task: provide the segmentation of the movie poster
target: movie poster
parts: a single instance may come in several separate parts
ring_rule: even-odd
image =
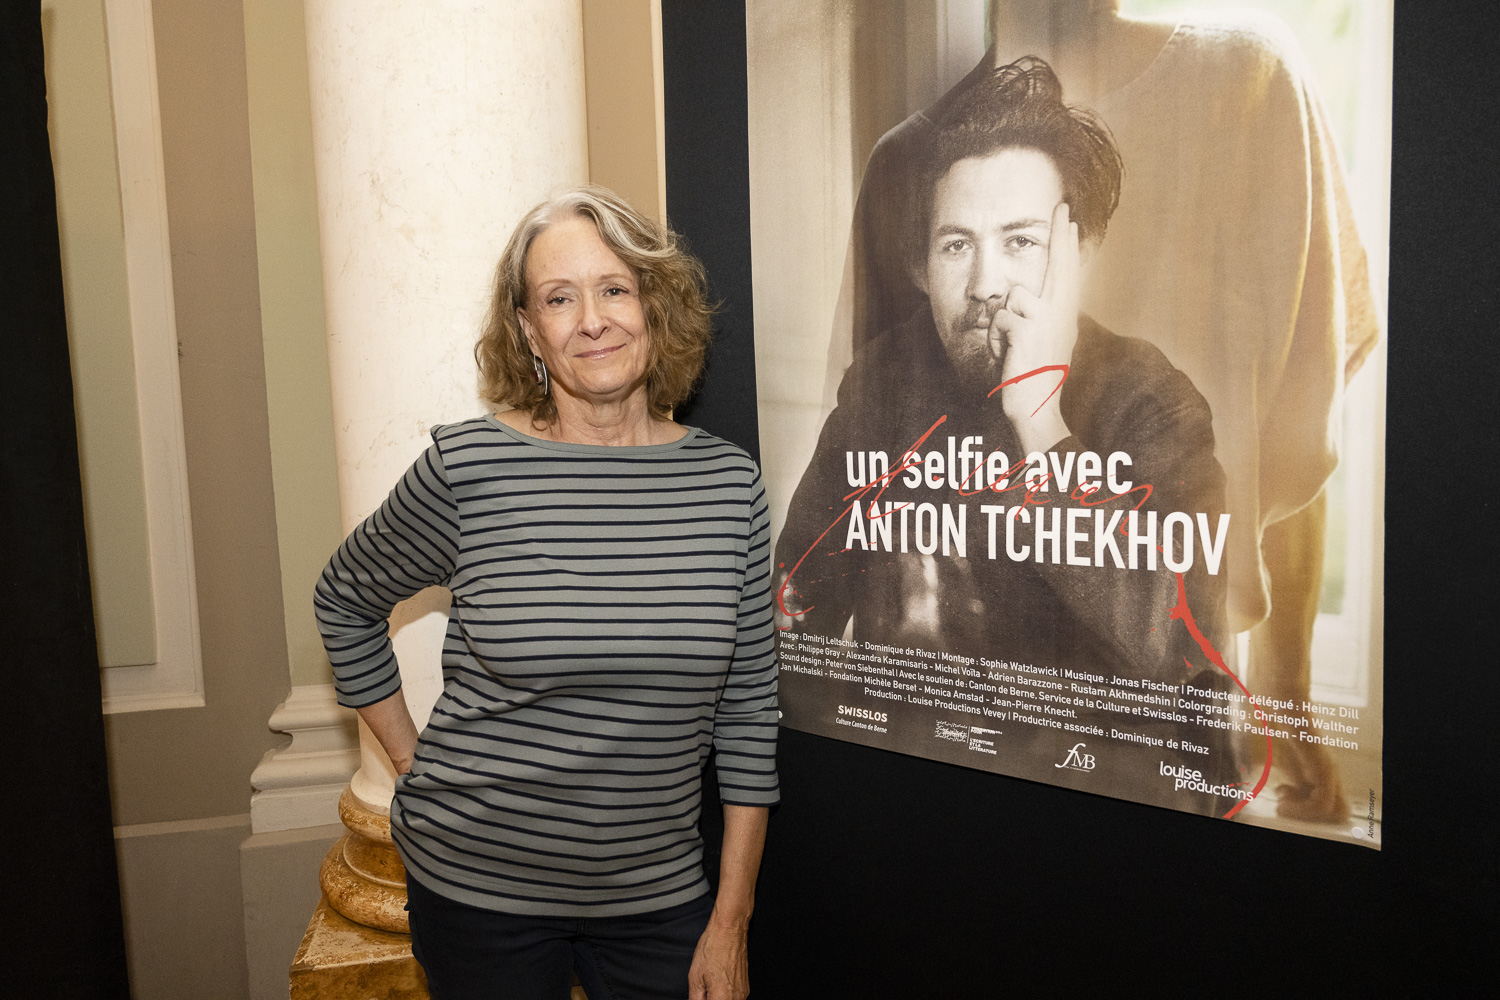
[[[1391,6],[1388,0],[1285,0],[1246,5],[1150,0],[823,2],[749,0],[747,18],[754,305],[762,463],[772,508],[784,724],[814,734],[1125,800],[1378,848],[1381,840],[1384,330],[1389,184]]]

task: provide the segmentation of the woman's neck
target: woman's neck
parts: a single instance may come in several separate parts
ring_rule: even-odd
[[[557,415],[551,422],[544,424],[535,423],[530,414],[513,410],[497,415],[499,419],[523,433],[557,442],[611,446],[634,446],[664,444],[680,439],[686,431],[670,419],[652,414],[643,389],[618,400],[588,401],[576,399],[562,392],[554,394]]]

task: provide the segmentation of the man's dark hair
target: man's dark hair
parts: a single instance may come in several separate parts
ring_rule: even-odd
[[[1072,220],[1078,224],[1080,240],[1102,241],[1108,222],[1118,204],[1124,166],[1107,125],[1089,110],[1064,104],[1061,82],[1046,61],[1026,56],[975,82],[936,113],[934,123],[937,127],[922,163],[916,195],[917,224],[911,232],[916,242],[910,260],[920,269],[926,256],[933,195],[937,183],[959,160],[988,156],[1007,148],[1031,148],[1048,156],[1060,174]]]

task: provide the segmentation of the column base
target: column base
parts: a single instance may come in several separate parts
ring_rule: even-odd
[[[428,1000],[429,994],[425,974],[412,955],[410,935],[383,931],[354,922],[338,913],[324,897],[316,908],[290,970],[290,1000],[365,1000],[374,996],[387,1000]]]
[[[388,814],[381,813],[359,799],[350,788],[345,788],[338,804],[339,816],[348,831],[332,848],[322,863],[319,880],[326,901],[344,917],[378,930],[402,934],[410,933],[406,912],[405,871],[390,835]]]
[[[357,718],[352,710],[338,706],[333,684],[295,686],[269,719],[269,729],[291,735],[291,745],[267,752],[250,777],[254,791],[251,798],[252,833],[261,834],[339,823],[337,800],[361,763]]]

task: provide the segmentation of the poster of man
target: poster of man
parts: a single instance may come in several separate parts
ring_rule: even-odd
[[[754,0],[748,6],[752,227],[762,454],[774,512],[785,724],[813,733],[1110,796],[1379,847],[1380,791],[1380,582],[1385,204],[1389,147],[1389,4],[1349,0],[1227,11],[1215,4],[1073,0],[800,5]]]

